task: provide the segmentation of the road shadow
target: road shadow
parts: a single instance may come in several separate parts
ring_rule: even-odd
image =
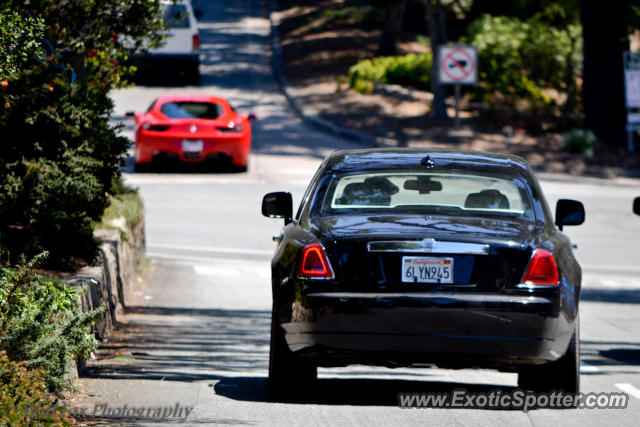
[[[581,359],[584,364],[588,365],[588,369],[583,369],[580,375],[587,376],[595,376],[613,374],[637,374],[637,366],[640,366],[640,342],[608,341],[598,341],[581,339]]]
[[[247,402],[271,402],[267,391],[270,327],[270,312],[258,310],[232,310],[153,306],[137,306],[126,309],[124,320],[106,342],[102,343],[97,351],[97,361],[88,361],[85,376],[115,380],[138,380],[191,382],[206,381],[216,394],[235,400]],[[406,370],[398,371],[359,366],[345,371],[334,370],[322,372],[313,386],[299,392],[294,399],[282,400],[290,403],[307,404],[367,406],[397,406],[399,393],[451,394],[458,389],[469,393],[514,392],[516,387],[502,384],[470,384],[462,382],[442,382],[442,371],[425,368],[412,370],[408,379]],[[582,376],[631,374],[640,363],[640,342],[628,342],[581,340],[582,361],[591,368],[582,372]]]
[[[618,304],[640,304],[640,290],[634,289],[588,289],[583,288],[581,291],[580,300],[582,301],[611,303]]]
[[[85,376],[123,380],[141,379],[164,381],[181,381],[185,382],[217,379],[240,372],[267,372],[270,323],[270,311],[197,309],[168,307],[132,307],[127,309],[124,318],[106,342],[102,343],[96,352],[97,360],[87,362]]]
[[[308,390],[301,390],[292,398],[275,400],[269,397],[267,390],[267,379],[262,377],[231,377],[222,379],[213,386],[216,394],[239,401],[262,402],[271,402],[275,401],[298,404],[343,405],[356,406],[399,406],[398,393],[406,393],[451,394],[455,391],[462,390],[468,393],[486,393],[495,392],[508,393],[516,391],[517,387],[486,384],[470,384],[434,381],[421,381],[398,379],[318,379]]]

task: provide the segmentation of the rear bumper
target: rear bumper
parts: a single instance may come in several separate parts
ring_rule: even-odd
[[[136,163],[140,164],[149,163],[157,159],[175,159],[184,162],[193,162],[198,163],[207,160],[226,160],[232,164],[238,166],[246,166],[247,164],[250,147],[250,136],[244,132],[243,134],[213,139],[203,139],[203,148],[202,152],[194,153],[184,152],[182,149],[182,139],[178,138],[171,138],[138,136],[136,143]]]
[[[171,54],[167,53],[160,53],[140,55],[135,55],[131,58],[130,63],[138,68],[140,72],[152,72],[165,71],[169,70],[177,64],[194,66],[199,64],[199,55],[196,51],[192,53],[175,53]]]
[[[297,300],[280,320],[289,349],[311,359],[321,366],[341,366],[354,363],[391,365],[434,364],[453,367],[502,367],[508,369],[519,365],[541,363],[556,360],[566,352],[574,325],[558,314],[558,302],[555,297],[435,292],[407,293],[352,293],[318,292],[307,294],[302,305]]]

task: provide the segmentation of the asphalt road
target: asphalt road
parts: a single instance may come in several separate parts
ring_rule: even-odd
[[[292,114],[272,78],[269,53],[269,25],[263,3],[259,0],[192,2],[201,10],[202,82],[198,87],[166,86],[139,86],[114,93],[116,119],[127,111],[144,109],[158,95],[169,92],[203,92],[227,96],[241,113],[255,112],[253,147],[248,173],[132,174],[132,158],[127,161],[124,180],[140,189],[146,208],[148,272],[134,293],[127,296],[129,312],[120,332],[102,346],[96,362],[89,362],[95,376],[78,380],[82,409],[101,416],[88,419],[93,423],[167,424],[334,425],[424,424],[491,425],[593,425],[609,423],[637,426],[640,422],[640,277],[640,217],[631,213],[632,198],[640,194],[640,180],[603,180],[564,176],[539,175],[545,193],[552,207],[559,197],[583,200],[587,211],[586,224],[565,230],[578,246],[576,252],[584,271],[581,311],[582,391],[603,392],[624,391],[632,395],[627,410],[564,410],[400,409],[397,405],[398,391],[447,392],[461,387],[476,392],[502,387],[506,391],[516,385],[516,375],[483,370],[389,369],[359,366],[320,370],[317,393],[294,403],[270,402],[266,393],[271,295],[269,261],[275,244],[270,240],[283,224],[259,215],[262,194],[279,189],[291,191],[296,204],[324,155],[334,150],[354,146],[308,128]],[[120,416],[118,410],[177,406],[194,408],[185,419],[172,416],[154,418],[151,410],[140,417]],[[129,122],[123,132],[130,135],[132,128]]]

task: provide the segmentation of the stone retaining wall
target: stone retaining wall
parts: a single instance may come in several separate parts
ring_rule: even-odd
[[[94,235],[100,242],[99,252],[94,264],[78,271],[76,275],[66,279],[68,284],[79,288],[84,291],[78,302],[78,311],[85,312],[101,307],[105,307],[105,315],[93,325],[97,339],[102,342],[118,323],[119,316],[127,306],[126,295],[130,294],[137,282],[138,268],[145,256],[144,221],[132,228],[128,226],[123,218],[119,218],[107,224],[108,228],[95,230]],[[85,362],[81,360],[77,364],[77,371],[70,373],[72,377],[83,374]]]

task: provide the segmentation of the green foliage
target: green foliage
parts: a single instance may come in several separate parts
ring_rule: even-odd
[[[501,100],[509,105],[516,105],[523,102],[534,108],[548,108],[557,106],[557,97],[551,97],[548,90],[552,89],[559,93],[575,95],[575,83],[578,66],[581,62],[581,49],[578,43],[581,28],[575,24],[562,29],[547,24],[535,17],[525,21],[510,17],[485,15],[470,24],[467,42],[477,47],[479,58],[479,83],[474,92],[476,99],[489,103]]]
[[[401,56],[378,57],[371,59],[362,60],[350,68],[349,73],[349,81],[350,87],[359,92],[364,93],[370,93],[373,91],[374,83],[395,84],[414,87],[420,89],[428,90],[430,86],[430,73],[432,62],[432,58],[430,53],[423,54],[410,54]]]
[[[15,12],[11,13],[6,11],[0,14],[0,27],[2,30],[2,35],[0,38],[0,51],[10,53],[6,55],[0,55],[0,76],[5,76],[18,71],[32,63],[38,56],[42,55],[40,44],[35,37],[43,32],[42,20],[21,16]]]
[[[126,79],[132,68],[122,66],[129,56],[143,48],[157,45],[161,42],[164,25],[160,8],[160,0],[27,0],[4,0],[3,4],[9,10],[21,11],[22,15],[37,18],[44,24],[42,35],[53,45],[58,53],[69,55],[78,55],[86,64],[86,74],[98,85],[107,90],[127,84]]]
[[[92,259],[94,254],[93,227],[100,219],[108,202],[107,195],[112,189],[113,178],[118,176],[122,156],[128,144],[127,138],[117,136],[117,129],[110,126],[107,120],[114,106],[106,91],[114,82],[99,73],[100,65],[86,67],[96,72],[89,81],[71,81],[69,69],[57,58],[42,58],[34,48],[29,58],[4,68],[16,70],[1,76],[0,101],[0,181],[0,262],[16,263],[22,253],[29,258],[45,250],[50,251],[49,266],[65,266],[75,258]],[[41,35],[41,21],[25,19],[5,8],[0,10],[0,17],[14,33],[0,32],[0,58],[15,58],[21,55],[21,47],[10,40]]]
[[[56,405],[55,397],[48,393],[39,371],[27,369],[24,362],[17,362],[11,361],[3,349],[0,353],[0,424],[10,426],[27,425],[50,426],[73,426],[72,420],[68,416],[68,412],[64,406]]]
[[[132,229],[139,224],[142,218],[143,203],[139,193],[134,189],[132,189],[121,184],[114,190],[114,195],[109,198],[110,203],[103,215],[102,222],[103,224],[109,221],[120,217],[124,217],[128,227]]]
[[[65,284],[58,279],[37,274],[34,270],[34,265],[44,257],[40,256],[29,263],[24,263],[14,268],[8,267],[0,268],[0,347],[12,361],[25,361],[29,370],[36,370],[41,373],[51,391],[63,390],[67,385],[65,377],[72,361],[79,357],[88,357],[89,353],[97,347],[97,342],[91,331],[91,325],[105,313],[103,309],[82,314],[76,313],[76,302],[79,296],[78,290]]]
[[[347,6],[339,8],[324,10],[322,16],[326,23],[331,24],[359,24],[365,26],[365,27],[379,24],[383,13],[380,8],[370,5],[364,6]]]
[[[588,157],[593,157],[597,143],[597,138],[592,131],[583,129],[574,129],[563,134],[563,147],[566,152],[577,154],[583,154]]]

